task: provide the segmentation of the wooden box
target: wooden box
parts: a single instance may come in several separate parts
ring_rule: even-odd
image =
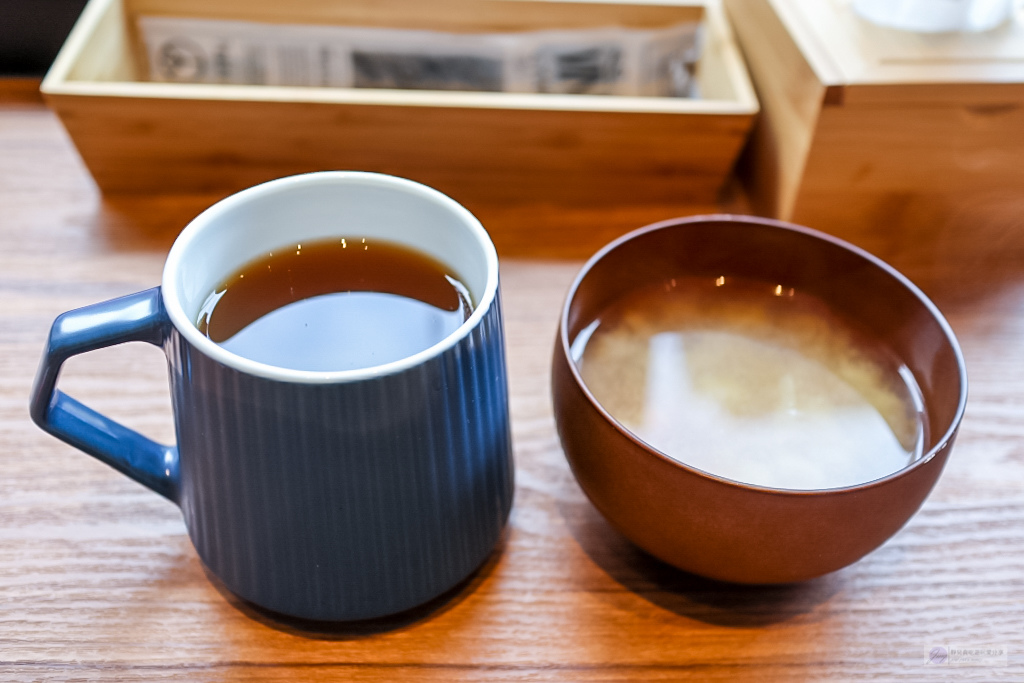
[[[414,0],[297,0],[290,2],[227,0],[91,0],[42,85],[44,97],[61,118],[98,185],[107,192],[228,192],[281,175],[324,169],[354,169],[391,173],[427,183],[466,203],[547,202],[565,204],[713,201],[744,143],[758,106],[720,5],[686,2],[483,0],[447,0],[437,3]],[[702,17],[706,23],[703,54],[697,69],[702,99],[189,84],[148,82],[135,19],[142,14],[300,24],[330,24],[471,32],[619,26],[638,28],[665,27]]]
[[[894,233],[901,228],[927,230],[988,220],[995,211],[1004,223],[1020,226],[1024,205],[1024,27],[1021,16],[992,31],[974,34],[918,34],[879,27],[856,15],[849,0],[725,0],[733,26],[746,57],[762,109],[740,167],[753,207],[763,214],[792,220],[835,233],[862,234],[866,225]]]

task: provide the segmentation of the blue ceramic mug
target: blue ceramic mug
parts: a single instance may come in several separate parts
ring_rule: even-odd
[[[497,254],[484,228],[466,209],[439,192],[408,180],[367,173],[323,172],[280,179],[242,191],[212,206],[185,227],[169,253],[160,287],[63,314],[55,321],[33,390],[30,414],[41,428],[110,465],[179,505],[195,549],[208,568],[235,594],[263,608],[286,615],[315,620],[357,620],[393,614],[424,603],[457,585],[485,561],[498,542],[512,505],[513,473]],[[459,272],[476,305],[465,323],[441,342],[404,359],[371,368],[330,372],[299,371],[266,365],[229,352],[199,332],[194,322],[206,296],[236,270],[278,246],[352,234],[397,243],[429,255]],[[96,412],[55,388],[61,365],[69,356],[128,341],[143,341],[162,347],[167,356],[177,445],[158,444]]]

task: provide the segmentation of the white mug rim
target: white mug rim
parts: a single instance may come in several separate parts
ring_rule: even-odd
[[[458,344],[476,328],[491,309],[498,292],[498,260],[496,250],[488,234],[478,219],[462,205],[438,190],[408,179],[382,174],[358,171],[321,171],[274,179],[237,192],[215,203],[192,220],[181,232],[170,249],[164,265],[161,284],[161,298],[172,325],[185,340],[203,354],[220,363],[245,374],[283,382],[311,384],[331,384],[361,381],[403,372],[441,355]],[[392,362],[364,368],[332,371],[297,370],[258,362],[229,351],[202,334],[186,313],[175,284],[175,275],[185,266],[183,258],[190,244],[204,231],[237,206],[267,194],[314,183],[343,184],[357,184],[394,189],[416,195],[447,210],[468,229],[468,233],[477,239],[486,259],[486,282],[471,314],[461,326],[439,342],[421,351]]]

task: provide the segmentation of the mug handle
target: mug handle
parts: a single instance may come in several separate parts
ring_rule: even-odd
[[[55,388],[62,364],[72,356],[129,341],[142,341],[158,346],[163,345],[170,327],[170,321],[163,306],[159,287],[64,313],[54,321],[32,391],[30,409],[32,420],[45,431],[91,455],[174,502],[178,502],[179,478],[177,447],[160,444],[106,417]]]

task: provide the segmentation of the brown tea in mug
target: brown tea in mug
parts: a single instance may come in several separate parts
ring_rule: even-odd
[[[784,489],[828,489],[862,484],[897,472],[921,455],[927,428],[920,392],[911,372],[887,348],[848,324],[816,296],[780,284],[733,277],[704,278],[680,277],[626,294],[603,311],[574,341],[571,353],[589,390],[610,414],[641,439],[668,456],[709,473],[745,483]]]
[[[460,327],[472,312],[469,292],[452,269],[420,252],[389,242],[359,238],[338,238],[295,244],[275,250],[241,268],[212,292],[199,312],[197,326],[202,333],[232,353],[272,366],[307,371],[339,371],[373,367],[409,357],[438,343]]]

